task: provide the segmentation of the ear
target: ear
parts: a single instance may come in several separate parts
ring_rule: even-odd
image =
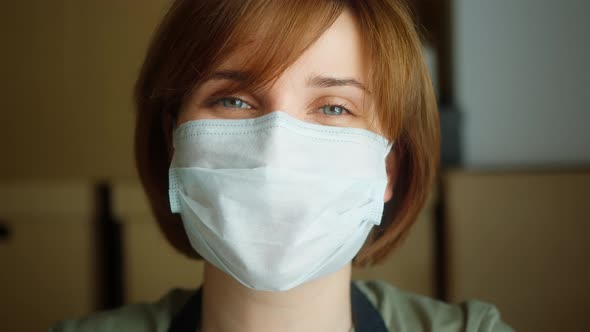
[[[174,154],[173,138],[174,128],[176,127],[175,118],[170,112],[163,112],[162,117],[162,129],[166,145],[168,159],[168,163],[172,162],[173,152]]]
[[[384,202],[388,202],[392,198],[395,185],[397,177],[397,161],[395,157],[395,151],[393,148],[386,158],[386,169],[388,180],[384,195]]]

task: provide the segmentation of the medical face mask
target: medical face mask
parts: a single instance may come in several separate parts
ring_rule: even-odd
[[[199,120],[183,123],[174,132],[174,154],[169,173],[169,196],[172,213],[180,213],[187,235],[193,247],[202,257],[246,286],[257,290],[284,291],[341,269],[352,260],[364,243],[372,227],[380,223],[384,203],[383,198],[387,183],[385,159],[392,146],[384,137],[363,129],[333,127],[307,123],[293,118],[283,112],[274,112],[258,118],[234,120]]]

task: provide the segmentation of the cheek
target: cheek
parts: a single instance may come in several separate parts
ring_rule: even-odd
[[[384,194],[384,202],[388,202],[392,197],[393,195],[393,188],[391,187],[389,183]]]
[[[199,109],[196,104],[192,101],[190,101],[190,102],[183,106],[180,110],[177,115],[176,122],[176,126],[178,126],[186,122],[199,119],[200,114]]]
[[[384,127],[382,124],[383,119],[378,112],[374,102],[371,98],[367,97],[362,99],[361,105],[363,112],[363,116],[364,120],[368,123],[368,129],[384,137],[388,137],[390,135],[387,135]]]

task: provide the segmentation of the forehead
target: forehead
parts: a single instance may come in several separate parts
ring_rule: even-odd
[[[280,73],[277,81],[309,78],[312,75],[323,75],[333,77],[354,79],[365,84],[367,79],[368,65],[362,33],[355,16],[346,8],[329,27],[297,59]],[[247,72],[255,72],[258,70],[249,70],[249,63],[255,62],[251,58],[258,56],[263,49],[274,47],[265,43],[264,38],[253,37],[232,51],[214,70],[236,70],[243,69]]]
[[[322,74],[328,74],[325,76],[348,77],[355,78],[362,82],[366,82],[367,68],[366,58],[364,51],[362,36],[360,29],[354,17],[348,10],[344,10],[334,23],[320,37],[293,65],[290,71],[296,70],[302,72],[312,72]]]

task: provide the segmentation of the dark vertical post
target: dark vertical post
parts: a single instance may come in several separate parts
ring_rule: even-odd
[[[448,282],[447,278],[448,274],[447,266],[448,262],[447,259],[445,213],[444,208],[445,201],[443,180],[439,178],[437,189],[437,198],[434,209],[434,237],[433,241],[434,253],[434,283],[435,297],[446,302],[448,299],[448,292],[447,288]]]
[[[98,308],[102,310],[114,308],[120,306],[123,302],[123,280],[122,252],[120,224],[114,219],[112,208],[110,187],[105,181],[96,185],[96,230],[98,283],[97,292]]]
[[[446,238],[445,199],[444,183],[442,178],[445,169],[460,165],[462,160],[461,149],[461,115],[455,103],[453,75],[454,66],[453,61],[453,48],[452,31],[453,27],[452,6],[452,0],[407,0],[417,15],[418,25],[425,29],[427,41],[434,47],[436,53],[438,65],[439,97],[439,110],[441,129],[441,167],[439,171],[439,179],[437,189],[437,201],[435,202],[433,239],[434,249],[434,282],[435,296],[440,299],[448,300],[448,263]]]

